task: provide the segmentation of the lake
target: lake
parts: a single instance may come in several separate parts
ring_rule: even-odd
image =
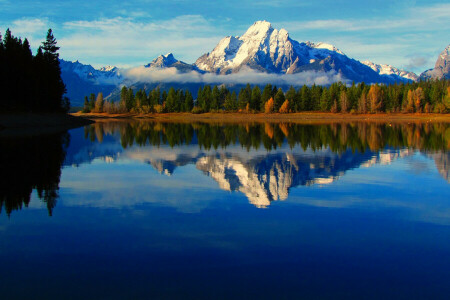
[[[123,121],[106,121],[56,134],[37,136],[0,138],[0,207],[0,286],[3,299],[276,299],[448,299],[450,286],[450,124],[434,123],[357,123],[311,124],[274,123],[214,124]]]

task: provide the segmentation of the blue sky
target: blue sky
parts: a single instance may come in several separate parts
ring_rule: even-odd
[[[61,47],[61,58],[69,60],[76,60],[96,66],[115,65],[125,67],[146,64],[160,54],[171,52],[179,59],[191,63],[204,53],[211,51],[221,38],[228,35],[242,35],[256,20],[268,20],[276,29],[285,28],[293,39],[300,41],[326,42],[333,44],[349,56],[356,59],[389,64],[419,73],[434,66],[437,56],[450,42],[450,3],[446,1],[377,0],[367,1],[332,0],[313,1],[293,0],[262,0],[250,1],[246,0],[212,1],[179,0],[171,1],[146,0],[130,1],[82,1],[40,1],[0,0],[0,29],[3,34],[8,26],[16,36],[28,37],[34,49],[45,36],[46,30],[51,26]]]

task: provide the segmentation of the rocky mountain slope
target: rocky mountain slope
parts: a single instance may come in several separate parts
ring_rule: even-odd
[[[160,55],[147,65],[123,70],[111,66],[98,69],[80,63],[61,60],[62,76],[68,91],[67,95],[71,100],[73,107],[82,105],[84,96],[94,93],[102,92],[106,98],[116,99],[120,92],[121,85],[132,86],[136,89],[145,87],[147,91],[157,86],[163,89],[167,89],[171,87],[180,88],[189,88],[193,93],[205,83],[222,84],[227,82],[219,82],[225,77],[215,75],[234,74],[251,69],[255,72],[291,76],[309,74],[333,74],[332,80],[337,80],[373,83],[388,83],[414,81],[418,79],[418,75],[387,65],[379,65],[367,61],[363,62],[350,58],[334,46],[326,43],[300,42],[291,39],[288,32],[284,29],[274,29],[268,21],[257,21],[241,36],[230,36],[223,38],[211,52],[203,55],[193,64],[186,63],[175,58],[173,54]],[[441,78],[448,75],[449,69],[449,47],[440,55],[435,69],[423,73],[421,79],[434,78]],[[167,74],[164,81],[158,80],[156,76],[145,77],[145,72],[160,72],[164,70],[170,70],[175,73],[183,75],[181,80],[167,80]],[[244,85],[248,82],[240,82],[230,81],[226,84],[234,86]],[[276,84],[281,87],[289,87],[291,83],[284,84],[279,82]],[[203,81],[202,75],[208,75],[208,81]],[[134,78],[132,74],[141,74]],[[245,80],[245,76],[239,80]]]
[[[420,79],[424,80],[431,79],[450,79],[450,45],[448,45],[440,54],[435,64],[435,68],[434,69],[430,69],[424,72],[420,75]]]
[[[344,79],[360,82],[381,82],[388,83],[398,81],[407,81],[413,79],[405,77],[399,72],[396,77],[385,76],[380,71],[348,57],[341,51],[332,45],[322,43],[298,42],[290,38],[288,32],[284,29],[276,30],[268,21],[257,21],[242,36],[238,37],[229,36],[222,39],[212,51],[201,56],[195,63],[198,68],[205,71],[220,74],[237,73],[243,69],[248,68],[264,72],[284,74],[294,74],[306,71],[316,71],[335,72],[342,75]]]
[[[97,94],[101,92],[106,96],[110,94],[124,79],[119,69],[111,66],[101,68],[97,70],[90,65],[83,64],[77,61],[75,62],[66,61],[61,59],[60,61],[61,75],[67,89],[67,95],[71,101],[72,106],[82,106],[84,97],[92,93]]]

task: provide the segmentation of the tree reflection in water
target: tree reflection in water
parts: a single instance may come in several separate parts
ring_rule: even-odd
[[[33,189],[35,189],[39,198],[46,203],[50,217],[57,201],[61,170],[65,158],[66,152],[70,140],[70,136],[67,132],[56,134],[27,137],[22,137],[0,138],[0,176],[2,179],[0,182],[0,212],[4,209],[8,217],[13,210],[20,210],[23,206],[28,207]]]

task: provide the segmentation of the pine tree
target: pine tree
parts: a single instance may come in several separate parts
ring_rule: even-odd
[[[211,100],[211,110],[219,110],[220,106],[220,92],[217,86],[214,86],[213,91],[212,89]]]
[[[189,112],[193,109],[194,102],[193,99],[192,94],[188,91],[190,90],[186,90],[185,95],[184,111]]]
[[[264,107],[266,102],[272,97],[272,86],[271,84],[267,84],[264,88],[261,97],[261,105],[260,110],[263,111],[264,111]]]
[[[96,98],[95,94],[91,93],[89,99],[89,109],[91,112],[94,111],[95,107],[95,102]]]
[[[257,111],[259,111],[261,107],[261,91],[260,89],[256,84],[253,89],[252,89],[250,105],[250,109]]]
[[[284,102],[285,100],[285,96],[283,90],[280,88],[279,88],[275,96],[274,101],[274,110],[277,111],[279,110],[281,106]]]
[[[81,112],[85,113],[89,113],[90,112],[89,101],[87,96],[85,96],[84,101],[83,111]]]
[[[48,95],[48,109],[51,111],[56,111],[60,110],[63,103],[63,96],[66,92],[66,88],[64,83],[61,77],[61,72],[59,62],[59,55],[57,51],[60,49],[57,45],[57,41],[53,34],[52,29],[49,29],[47,33],[46,40],[42,44],[42,48],[45,60],[48,66],[45,70],[45,74],[48,79],[47,83]]]
[[[175,112],[176,110],[176,100],[177,102],[176,96],[176,92],[174,88],[172,86],[169,90],[165,103],[165,108],[167,112]]]
[[[293,86],[290,86],[289,90],[287,91],[285,96],[287,100],[288,100],[289,106],[288,110],[292,112],[296,110],[296,109],[294,108],[299,107],[299,105],[296,100],[297,100],[296,93],[297,95],[297,93]]]

